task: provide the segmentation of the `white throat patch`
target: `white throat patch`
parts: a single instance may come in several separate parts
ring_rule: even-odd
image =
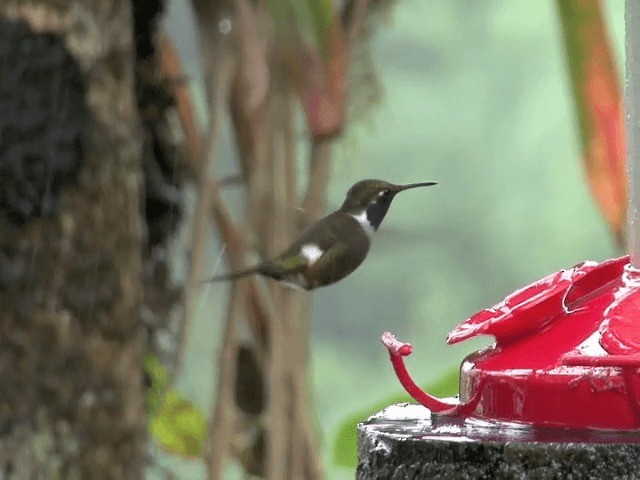
[[[302,256],[306,258],[309,264],[312,265],[323,255],[324,251],[314,244],[306,244],[302,246],[301,251]]]
[[[361,226],[369,237],[371,237],[375,231],[373,227],[371,225],[368,220],[366,211],[362,211],[360,214],[356,215],[351,215]]]

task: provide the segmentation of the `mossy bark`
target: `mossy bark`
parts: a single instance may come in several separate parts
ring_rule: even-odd
[[[0,168],[4,168],[0,198],[0,478],[141,478],[145,439],[141,321],[143,240],[141,148],[134,85],[131,1],[125,0],[4,0],[0,5],[0,69],[0,109],[7,122],[0,122]]]

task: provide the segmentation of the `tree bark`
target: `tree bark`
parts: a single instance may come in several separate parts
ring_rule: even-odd
[[[141,478],[145,439],[145,427],[140,320],[144,229],[141,214],[141,148],[134,89],[131,1],[123,0],[32,0],[5,0],[0,5],[0,109],[4,120],[0,120],[0,370],[0,478]]]

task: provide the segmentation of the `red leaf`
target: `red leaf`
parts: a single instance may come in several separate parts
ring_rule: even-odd
[[[281,25],[279,30],[281,52],[286,62],[289,78],[298,94],[309,126],[314,137],[332,136],[340,133],[344,124],[346,92],[346,40],[341,20],[329,4],[328,10],[323,11],[324,19],[313,18],[310,23],[317,22],[314,36],[305,33],[302,25],[292,24]],[[322,0],[316,0],[318,7],[322,7]]]
[[[302,82],[299,89],[304,110],[313,135],[318,136],[334,135],[340,133],[344,122],[344,118],[346,87],[346,75],[345,40],[341,25],[334,16],[334,21],[330,31],[328,57],[324,62],[318,49],[307,50],[306,61],[298,63],[302,70]]]

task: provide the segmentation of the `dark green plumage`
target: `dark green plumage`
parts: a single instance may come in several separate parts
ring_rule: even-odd
[[[285,251],[277,257],[245,270],[212,278],[208,281],[220,281],[237,279],[251,274],[260,274],[282,282],[310,290],[337,282],[351,273],[363,262],[367,255],[371,244],[371,237],[384,218],[395,195],[401,191],[416,187],[434,185],[434,182],[405,185],[396,185],[380,180],[364,180],[351,187],[340,209],[324,217],[304,231],[296,241]]]

